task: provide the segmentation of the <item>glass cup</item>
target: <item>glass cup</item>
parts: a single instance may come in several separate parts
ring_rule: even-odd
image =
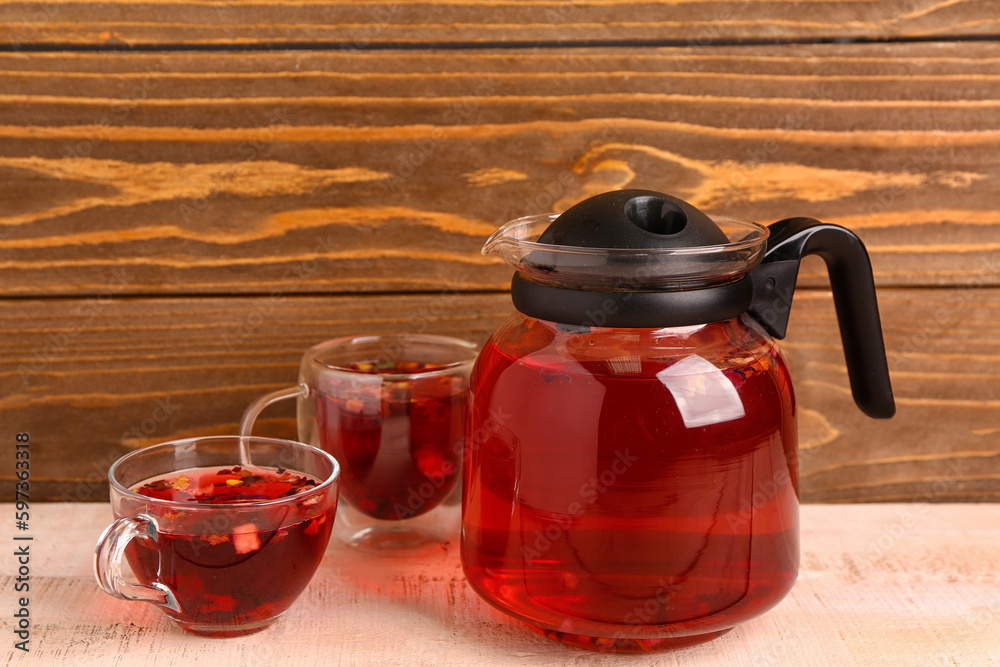
[[[315,572],[328,545],[338,502],[339,463],[329,454],[305,444],[269,438],[229,436],[213,436],[167,442],[131,452],[114,463],[109,470],[111,504],[116,519],[100,536],[95,553],[95,573],[101,589],[117,598],[154,603],[182,629],[204,636],[229,637],[259,631],[274,622],[299,596]],[[127,559],[137,583],[124,580],[122,562]],[[249,455],[253,465],[239,465]]]
[[[403,548],[443,542],[457,535],[460,518],[459,495],[462,454],[465,447],[468,379],[477,352],[475,344],[444,336],[399,334],[344,337],[323,342],[306,351],[301,362],[298,387],[281,390],[260,397],[245,410],[240,433],[249,434],[257,416],[267,405],[287,398],[298,397],[298,438],[331,453],[342,464],[341,495],[335,532],[346,544],[371,548]]]

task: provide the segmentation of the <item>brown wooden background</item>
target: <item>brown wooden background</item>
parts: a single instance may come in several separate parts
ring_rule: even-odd
[[[765,221],[805,214],[848,226],[860,233],[873,256],[899,412],[891,422],[867,421],[851,402],[833,309],[819,262],[806,265],[786,342],[802,413],[802,496],[805,501],[999,500],[1000,484],[1000,9],[994,0],[731,2],[584,0],[329,2],[91,1],[6,2],[0,9],[0,437],[11,445],[17,431],[32,434],[32,498],[104,500],[107,465],[131,448],[174,437],[234,431],[242,409],[256,395],[294,382],[301,351],[324,338],[358,332],[428,330],[482,341],[510,310],[507,268],[478,252],[487,234],[512,216],[563,209],[591,193],[625,186],[667,190],[713,212]],[[293,436],[295,418],[289,406],[269,412],[260,432]],[[0,469],[2,497],[12,497],[13,456]]]

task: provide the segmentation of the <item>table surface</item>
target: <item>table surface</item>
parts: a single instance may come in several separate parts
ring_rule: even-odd
[[[753,665],[1000,665],[1000,504],[963,504],[807,505],[802,507],[802,566],[796,587],[778,607],[709,643],[678,650],[645,654],[602,654],[565,646],[544,638],[486,605],[464,582],[455,542],[404,557],[360,552],[332,543],[315,578],[291,610],[273,627],[245,638],[204,640],[175,629],[153,606],[114,599],[98,590],[92,572],[93,544],[112,515],[107,504],[46,504],[32,509],[31,537],[30,607],[32,627],[28,654],[13,648],[14,579],[17,575],[12,518],[3,522],[1,637],[4,665],[288,665],[416,664],[437,665]],[[4,516],[13,517],[13,505],[1,505]]]

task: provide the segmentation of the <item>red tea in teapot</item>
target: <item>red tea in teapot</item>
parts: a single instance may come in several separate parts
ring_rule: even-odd
[[[181,626],[198,633],[218,637],[243,633],[239,629],[273,618],[288,608],[307,584],[325,552],[335,515],[335,505],[318,516],[308,505],[315,497],[302,502],[303,507],[285,505],[266,511],[274,514],[268,521],[244,522],[238,518],[240,504],[290,497],[319,485],[319,479],[294,471],[247,466],[193,468],[139,483],[131,490],[149,498],[201,505],[233,505],[233,514],[191,514],[189,532],[158,533],[158,546],[141,539],[131,540],[125,551],[136,579],[147,585],[157,580],[173,591],[181,610],[168,612]],[[183,526],[186,520],[181,507],[171,517],[173,526]],[[290,561],[301,565],[294,568],[283,567]],[[210,632],[197,629],[212,626]]]
[[[517,316],[484,347],[470,386],[474,423],[482,425],[471,441],[464,504],[463,562],[470,583],[503,610],[566,641],[622,650],[652,648],[654,637],[700,635],[723,630],[774,605],[793,584],[798,565],[796,466],[796,441],[791,390],[786,369],[778,354],[738,320],[692,328],[676,339],[667,331],[561,328],[552,323]]]
[[[321,446],[341,463],[341,494],[348,503],[370,517],[386,520],[406,519],[426,513],[441,503],[452,491],[457,483],[465,432],[467,402],[464,379],[447,374],[435,375],[434,370],[447,367],[421,362],[402,362],[379,365],[367,362],[355,362],[348,367],[354,377],[327,378],[316,394],[315,412]]]

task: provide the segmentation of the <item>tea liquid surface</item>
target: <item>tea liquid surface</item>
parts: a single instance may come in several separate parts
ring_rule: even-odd
[[[135,485],[131,490],[142,495],[160,500],[208,504],[231,504],[276,499],[290,496],[317,485],[319,481],[314,477],[280,468],[275,469],[236,465],[229,467],[213,467],[195,468],[152,478]]]

